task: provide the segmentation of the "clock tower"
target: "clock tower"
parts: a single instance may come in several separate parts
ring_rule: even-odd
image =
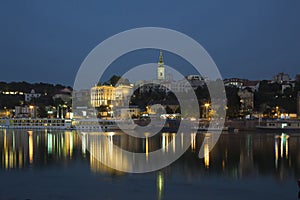
[[[157,78],[159,80],[164,80],[165,78],[165,71],[163,59],[162,52],[162,50],[160,50],[159,63],[158,61],[157,74],[158,75]]]

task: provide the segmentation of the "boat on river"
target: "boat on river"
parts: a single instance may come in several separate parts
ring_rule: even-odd
[[[72,120],[70,119],[50,118],[4,118],[0,119],[0,126],[1,128],[14,129],[71,129],[72,127]]]
[[[283,120],[279,119],[281,120],[270,120],[259,122],[259,125],[255,127],[258,129],[265,130],[282,131],[282,132],[289,131],[300,131],[300,120]]]
[[[82,119],[74,119],[74,128],[76,128],[78,130],[83,130],[87,131],[89,130],[94,131],[98,130],[100,131],[117,130],[121,130],[119,129],[126,130],[130,130],[135,129],[136,125],[137,126],[132,120],[120,119],[108,119],[88,118],[84,118]]]
[[[218,121],[217,120],[213,121],[204,120],[194,121],[192,128],[191,126],[191,130],[198,131],[227,131],[229,130],[228,126],[222,126],[222,124]]]

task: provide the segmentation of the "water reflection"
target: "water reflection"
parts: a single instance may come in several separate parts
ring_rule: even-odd
[[[157,175],[157,199],[160,200],[163,198],[164,182],[164,177],[163,172],[159,171]]]
[[[74,145],[76,149],[79,145],[78,143],[79,139],[76,133],[70,131],[60,132],[41,131],[23,130],[7,130],[3,129],[5,130],[0,130],[0,144],[1,168],[8,169],[18,168],[22,168],[31,165],[42,165],[56,161],[58,163],[63,162],[64,158],[71,159],[73,158]]]
[[[0,130],[0,160],[2,169],[17,169],[40,166],[46,167],[52,164],[61,164],[65,165],[71,163],[75,160],[80,161],[89,165],[91,170],[96,173],[123,174],[104,165],[94,157],[100,157],[112,166],[116,168],[121,165],[124,167],[131,168],[131,162],[121,149],[132,152],[144,153],[144,161],[151,163],[150,153],[159,149],[166,155],[174,155],[175,152],[183,148],[185,142],[189,142],[190,148],[181,158],[166,169],[179,171],[185,176],[194,179],[202,176],[221,175],[239,179],[264,175],[270,175],[282,180],[290,177],[299,178],[300,172],[300,134],[260,134],[256,133],[246,134],[223,134],[215,147],[210,152],[214,139],[214,133],[179,133],[179,137],[174,133],[164,133],[151,137],[140,138],[135,138],[119,132],[108,132],[104,134],[90,133],[80,135],[74,131],[70,131],[58,132],[54,131],[18,130],[5,130]],[[158,193],[162,193],[163,187],[163,174],[158,173],[157,178],[157,187]],[[199,158],[201,147],[203,143],[203,157]],[[116,144],[120,149],[113,148]],[[89,146],[90,152],[86,150]],[[104,139],[99,140],[99,137]]]

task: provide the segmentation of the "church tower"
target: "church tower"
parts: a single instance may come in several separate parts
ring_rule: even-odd
[[[160,50],[159,63],[158,61],[157,76],[158,74],[157,79],[160,80],[164,80],[165,78],[165,71],[163,59],[162,52],[162,50]]]

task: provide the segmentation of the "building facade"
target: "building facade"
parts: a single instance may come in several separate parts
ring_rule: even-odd
[[[96,86],[92,87],[90,91],[91,105],[94,107],[106,106],[111,105],[113,100],[115,100],[115,87],[111,86],[103,85],[99,86]]]
[[[36,106],[15,106],[15,117],[19,118],[24,117],[36,118],[37,116],[37,111],[38,107]]]
[[[279,83],[287,82],[291,80],[288,74],[283,73],[279,73],[273,77],[273,81]]]
[[[108,106],[114,106],[112,107],[119,106],[125,106],[125,104],[129,102],[133,89],[133,87],[129,85],[120,85],[116,87],[112,86],[102,85],[100,86],[95,86],[91,88],[90,92],[91,104],[93,107]]]
[[[240,109],[240,113],[252,113],[254,106],[254,95],[251,89],[241,89],[238,91],[238,95],[240,98],[241,107]]]
[[[25,102],[30,102],[32,99],[37,98],[38,98],[42,95],[40,93],[36,93],[34,89],[32,89],[30,93],[24,93],[25,97]]]

